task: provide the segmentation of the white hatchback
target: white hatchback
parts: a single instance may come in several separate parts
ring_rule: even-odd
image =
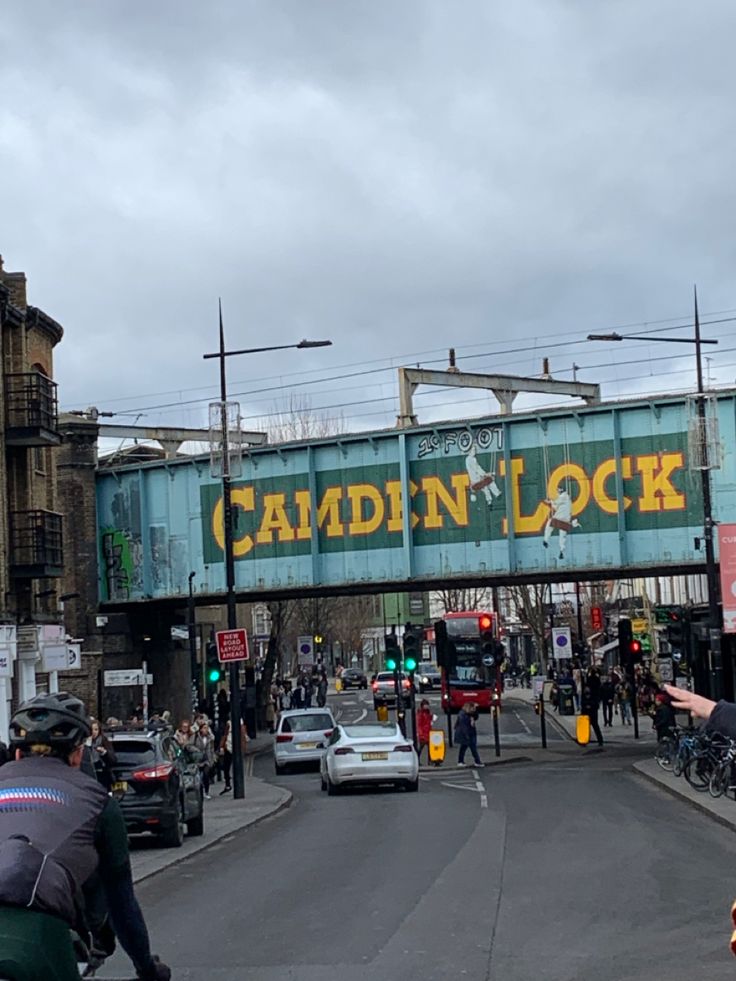
[[[410,791],[417,791],[419,767],[417,755],[412,744],[403,734],[396,723],[373,723],[337,724],[321,759],[320,768],[322,789],[333,795],[347,784],[392,783],[404,786]]]
[[[291,764],[319,762],[336,724],[330,708],[311,708],[305,709],[288,710],[281,713],[275,735],[274,750],[275,771],[279,775],[284,773]]]

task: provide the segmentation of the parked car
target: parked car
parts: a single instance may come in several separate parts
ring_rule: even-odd
[[[366,674],[358,668],[346,668],[342,673],[341,678],[343,691],[349,688],[367,689],[368,685],[368,680]]]
[[[292,764],[314,763],[319,761],[335,726],[335,720],[330,708],[319,708],[288,710],[281,713],[275,734],[274,749],[274,762],[276,774],[283,775]]]
[[[160,837],[162,845],[166,847],[179,847],[183,843],[185,830],[189,836],[201,836],[204,831],[203,790],[199,765],[201,753],[193,747],[180,748],[170,729],[152,730],[115,730],[106,734],[115,751],[116,761],[112,768],[112,793],[119,800],[129,835],[150,832]]]
[[[424,693],[428,691],[437,690],[441,690],[441,672],[437,666],[429,662],[420,662],[417,667],[415,674],[415,685],[419,692]]]
[[[321,787],[331,795],[339,793],[341,788],[351,784],[390,783],[401,785],[410,791],[418,791],[418,758],[412,744],[402,733],[398,725],[394,723],[359,723],[336,725],[320,763]]]
[[[381,705],[393,705],[396,701],[396,693],[394,677],[394,673],[390,671],[386,671],[377,673],[371,685],[373,693],[374,708],[378,708]],[[403,689],[403,694],[408,698],[411,694],[411,683],[409,677],[402,673],[401,678],[401,682]]]

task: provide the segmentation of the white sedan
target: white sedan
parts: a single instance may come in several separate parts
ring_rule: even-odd
[[[336,725],[321,759],[320,768],[322,790],[326,790],[331,796],[337,793],[347,784],[392,783],[404,786],[410,791],[418,791],[418,758],[412,744],[402,733],[397,723],[370,723],[358,724],[340,724]]]

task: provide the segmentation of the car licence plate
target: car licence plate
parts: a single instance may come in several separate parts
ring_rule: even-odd
[[[303,742],[298,744],[297,743],[298,749],[313,749],[318,747],[318,743],[314,742]]]
[[[114,793],[125,793],[128,788],[128,783],[124,781],[120,781],[112,783],[111,791]]]
[[[362,761],[383,760],[388,760],[388,752],[368,752],[366,753],[362,753]]]

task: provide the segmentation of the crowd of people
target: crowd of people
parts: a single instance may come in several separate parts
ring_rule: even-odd
[[[589,718],[591,729],[599,745],[603,745],[603,737],[599,721],[599,709],[602,713],[603,728],[613,728],[615,715],[622,726],[633,726],[632,709],[634,702],[634,686],[624,670],[615,666],[607,670],[595,665],[584,667],[578,662],[561,662],[560,666],[549,670],[548,678],[553,681],[551,700],[553,708],[558,712],[562,711],[563,699],[572,694],[576,711]],[[636,665],[634,677],[636,706],[638,715],[650,717],[658,731],[662,726],[661,717],[665,714],[669,717],[669,698],[648,667]]]

